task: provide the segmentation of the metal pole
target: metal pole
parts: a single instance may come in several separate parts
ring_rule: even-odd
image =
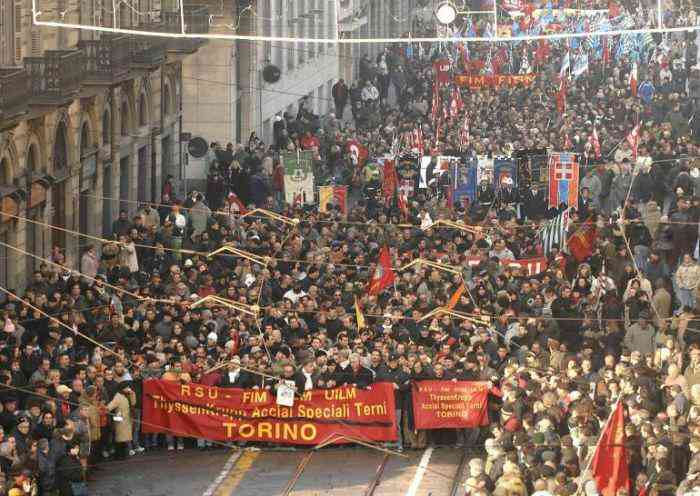
[[[494,25],[493,38],[496,39],[498,38],[498,7],[497,0],[494,0],[494,6],[493,10],[494,20]]]

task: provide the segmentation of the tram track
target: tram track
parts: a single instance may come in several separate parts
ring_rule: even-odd
[[[293,495],[299,481],[303,478],[306,469],[318,451],[310,451],[302,457],[290,479],[288,481],[282,493],[282,496],[291,496]],[[374,496],[376,491],[380,484],[388,462],[390,458],[390,453],[385,453],[376,468],[362,494],[365,496]],[[329,492],[332,494],[332,490]]]
[[[462,481],[464,477],[464,472],[469,459],[468,451],[464,449],[461,455],[459,464],[458,464],[456,473],[453,479],[451,489],[449,495],[452,496],[458,496],[460,493],[460,489],[462,485]]]

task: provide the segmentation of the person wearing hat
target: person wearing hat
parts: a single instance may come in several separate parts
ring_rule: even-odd
[[[126,459],[127,453],[128,445],[132,440],[132,421],[131,412],[132,408],[136,403],[136,396],[134,392],[131,388],[130,382],[124,381],[119,384],[110,401],[106,406],[107,411],[111,413],[114,424],[115,442],[115,458],[119,460]]]
[[[61,426],[65,425],[65,421],[70,415],[73,408],[73,404],[70,400],[70,396],[73,390],[64,384],[60,384],[55,387],[57,398],[56,417],[57,425]]]
[[[28,454],[31,446],[32,428],[30,417],[27,413],[23,412],[17,416],[17,425],[14,430],[10,435],[15,441],[15,445],[18,455],[22,457]]]

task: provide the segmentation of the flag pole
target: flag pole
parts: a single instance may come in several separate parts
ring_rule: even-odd
[[[596,442],[594,451],[588,456],[588,461],[585,468],[581,473],[579,477],[579,486],[576,494],[580,494],[583,492],[584,478],[586,473],[590,470],[592,462],[599,445],[601,439],[603,435],[606,431],[613,415],[616,412],[618,405],[622,398],[622,393],[613,406],[609,415],[605,423],[603,428],[600,433]]]
[[[627,138],[626,136],[616,144],[610,151],[606,156],[606,158],[610,158],[610,157],[615,151]]]

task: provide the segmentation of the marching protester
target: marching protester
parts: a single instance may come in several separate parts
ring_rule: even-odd
[[[196,384],[279,394],[290,387],[297,396],[344,386],[368,392],[378,384],[389,384],[393,396],[398,450],[446,445],[485,450],[468,462],[468,495],[688,494],[700,491],[700,344],[698,238],[700,215],[700,167],[697,128],[698,73],[691,34],[679,36],[637,37],[627,58],[623,37],[618,55],[592,56],[605,48],[582,43],[572,68],[568,46],[526,41],[521,51],[463,44],[447,47],[408,43],[359,60],[359,81],[337,81],[332,90],[335,115],[316,116],[308,100],[274,121],[274,142],[266,145],[253,135],[247,143],[212,148],[207,156],[208,188],[182,199],[169,181],[158,204],[144,204],[135,217],[123,210],[103,246],[88,245],[77,267],[67,266],[60,247],[33,275],[21,297],[4,299],[0,359],[0,463],[4,494],[87,495],[86,481],[94,466],[162,448],[174,456],[193,447],[211,449],[219,445],[172,430],[154,434],[143,418],[145,382],[153,380],[184,387]],[[487,415],[475,426],[425,429],[414,403],[417,383],[481,383]],[[610,432],[620,436],[624,469],[601,482],[607,453],[598,441]],[[646,60],[639,87],[629,84],[640,60]],[[290,191],[292,180],[310,184],[309,190]],[[452,82],[460,74],[468,78],[465,86]]]

